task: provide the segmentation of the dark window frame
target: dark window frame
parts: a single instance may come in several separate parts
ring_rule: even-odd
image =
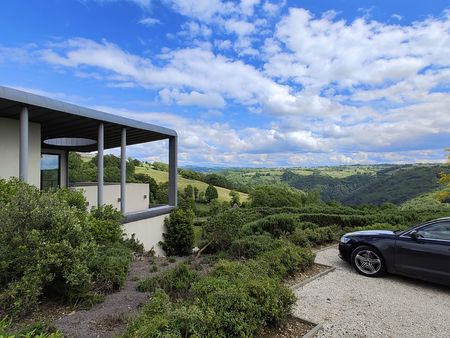
[[[58,156],[58,164],[57,183],[57,187],[60,188],[61,186],[61,174],[62,168],[61,155],[60,153],[42,152],[41,155],[41,161],[43,155],[47,155]],[[40,167],[40,190],[43,190],[43,182],[42,167]]]

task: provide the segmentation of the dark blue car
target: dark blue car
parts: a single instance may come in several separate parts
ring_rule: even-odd
[[[411,228],[405,231],[397,232],[382,230],[361,231],[349,233],[342,236],[339,246],[339,256],[344,260],[349,262],[362,276],[377,277],[387,273],[399,274],[450,286],[450,217],[433,220]]]

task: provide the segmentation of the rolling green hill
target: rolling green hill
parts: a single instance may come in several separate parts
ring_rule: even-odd
[[[155,179],[157,183],[162,183],[168,181],[168,172],[153,169],[148,165],[141,166],[135,167],[135,172],[147,174]],[[181,192],[189,185],[196,187],[201,191],[205,191],[208,185],[209,184],[199,181],[185,178],[178,175],[178,188]],[[231,200],[229,195],[230,191],[231,190],[220,187],[215,186],[218,192],[218,201],[227,201]],[[248,199],[248,195],[244,193],[239,192],[240,197],[241,201],[245,201]]]
[[[335,200],[349,205],[370,204],[374,204],[378,205],[387,202],[396,204],[400,204],[415,197],[439,188],[438,179],[438,174],[444,169],[438,165],[432,166],[400,166],[381,169],[374,174],[358,174],[345,177],[340,179],[322,175],[317,175],[303,176],[290,172],[285,172],[281,179],[293,187],[304,190],[319,189],[321,192],[321,196],[324,201]]]
[[[228,169],[221,172],[229,181],[250,187],[265,184],[278,184],[283,183],[304,191],[319,190],[323,201],[337,201],[348,205],[371,204],[381,204],[387,202],[401,204],[407,201],[440,188],[437,181],[439,173],[445,170],[446,166],[435,164],[420,164],[392,165],[385,164],[381,165],[355,165],[313,168],[291,168],[287,169],[279,168],[262,168]]]

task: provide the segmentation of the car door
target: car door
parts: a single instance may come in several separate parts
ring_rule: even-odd
[[[450,285],[450,221],[446,220],[432,223],[421,226],[398,237],[396,242],[395,257],[395,268],[396,272],[413,277]],[[416,230],[416,236],[410,235]]]

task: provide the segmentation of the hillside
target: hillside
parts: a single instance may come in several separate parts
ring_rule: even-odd
[[[168,172],[153,169],[148,165],[135,167],[135,172],[147,174],[155,179],[157,183],[162,183],[168,181]],[[179,191],[183,191],[186,186],[191,185],[197,188],[201,191],[205,191],[208,185],[208,184],[197,180],[187,179],[179,175],[178,176],[178,187]],[[231,200],[229,194],[231,190],[216,186],[218,193],[218,201],[227,201]],[[248,195],[244,193],[239,192],[240,197],[241,201],[245,201],[248,199]]]
[[[435,164],[425,165],[418,164],[416,165],[374,165],[366,166],[362,165],[312,168],[293,168],[285,169],[281,168],[241,169],[224,170],[222,174],[226,176],[228,180],[250,186],[269,183],[277,184],[284,183],[303,191],[319,190],[323,201],[338,201],[348,205],[371,204],[379,205],[386,202],[401,204],[420,195],[435,191],[441,187],[437,181],[439,173],[445,170],[445,166]]]

